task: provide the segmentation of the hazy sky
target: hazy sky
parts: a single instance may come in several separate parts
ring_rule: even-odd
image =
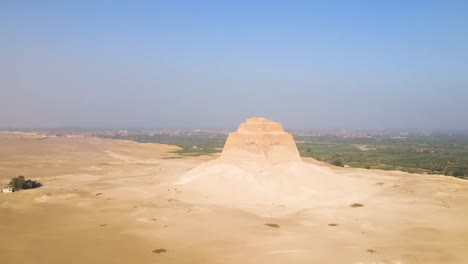
[[[250,116],[263,116],[283,123],[287,128],[340,129],[468,129],[468,1],[277,1],[38,1],[2,0],[0,6],[0,127],[63,127],[232,128]]]

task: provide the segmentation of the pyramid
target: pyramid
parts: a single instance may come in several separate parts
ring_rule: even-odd
[[[220,157],[201,164],[182,175],[176,183],[181,192],[179,198],[184,201],[210,203],[237,206],[247,206],[273,203],[286,205],[290,208],[302,207],[307,203],[318,201],[332,203],[355,196],[355,179],[342,176],[325,167],[319,166],[302,161],[293,138],[291,134],[285,132],[281,124],[264,118],[254,117],[239,125],[238,131],[229,134]]]
[[[254,117],[249,119],[244,123],[241,123],[237,131],[229,134],[221,155],[222,159],[236,160],[237,159],[253,159],[259,161],[264,161],[273,164],[292,161],[301,161],[300,156],[293,138],[291,134],[285,132],[283,126],[279,123],[263,118]]]

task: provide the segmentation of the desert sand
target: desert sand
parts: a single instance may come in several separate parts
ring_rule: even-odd
[[[258,157],[242,160],[226,156],[182,157],[170,152],[178,147],[96,138],[57,138],[41,139],[35,135],[15,134],[0,134],[0,183],[5,186],[10,178],[21,174],[42,182],[44,186],[37,189],[0,195],[0,263],[370,263],[468,263],[468,182],[447,176],[420,175],[407,173],[333,167],[311,159],[274,160],[258,162]]]

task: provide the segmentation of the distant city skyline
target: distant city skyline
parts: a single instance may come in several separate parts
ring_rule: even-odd
[[[1,1],[0,9],[0,128],[62,128],[66,127],[114,129],[233,129],[249,117],[258,116],[281,122],[287,130],[309,129],[314,130],[352,129],[361,130],[468,131],[468,5],[467,1],[293,1],[136,1]]]

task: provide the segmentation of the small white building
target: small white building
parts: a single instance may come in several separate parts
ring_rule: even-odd
[[[5,193],[10,193],[14,191],[13,187],[7,186],[3,188],[2,192]]]

